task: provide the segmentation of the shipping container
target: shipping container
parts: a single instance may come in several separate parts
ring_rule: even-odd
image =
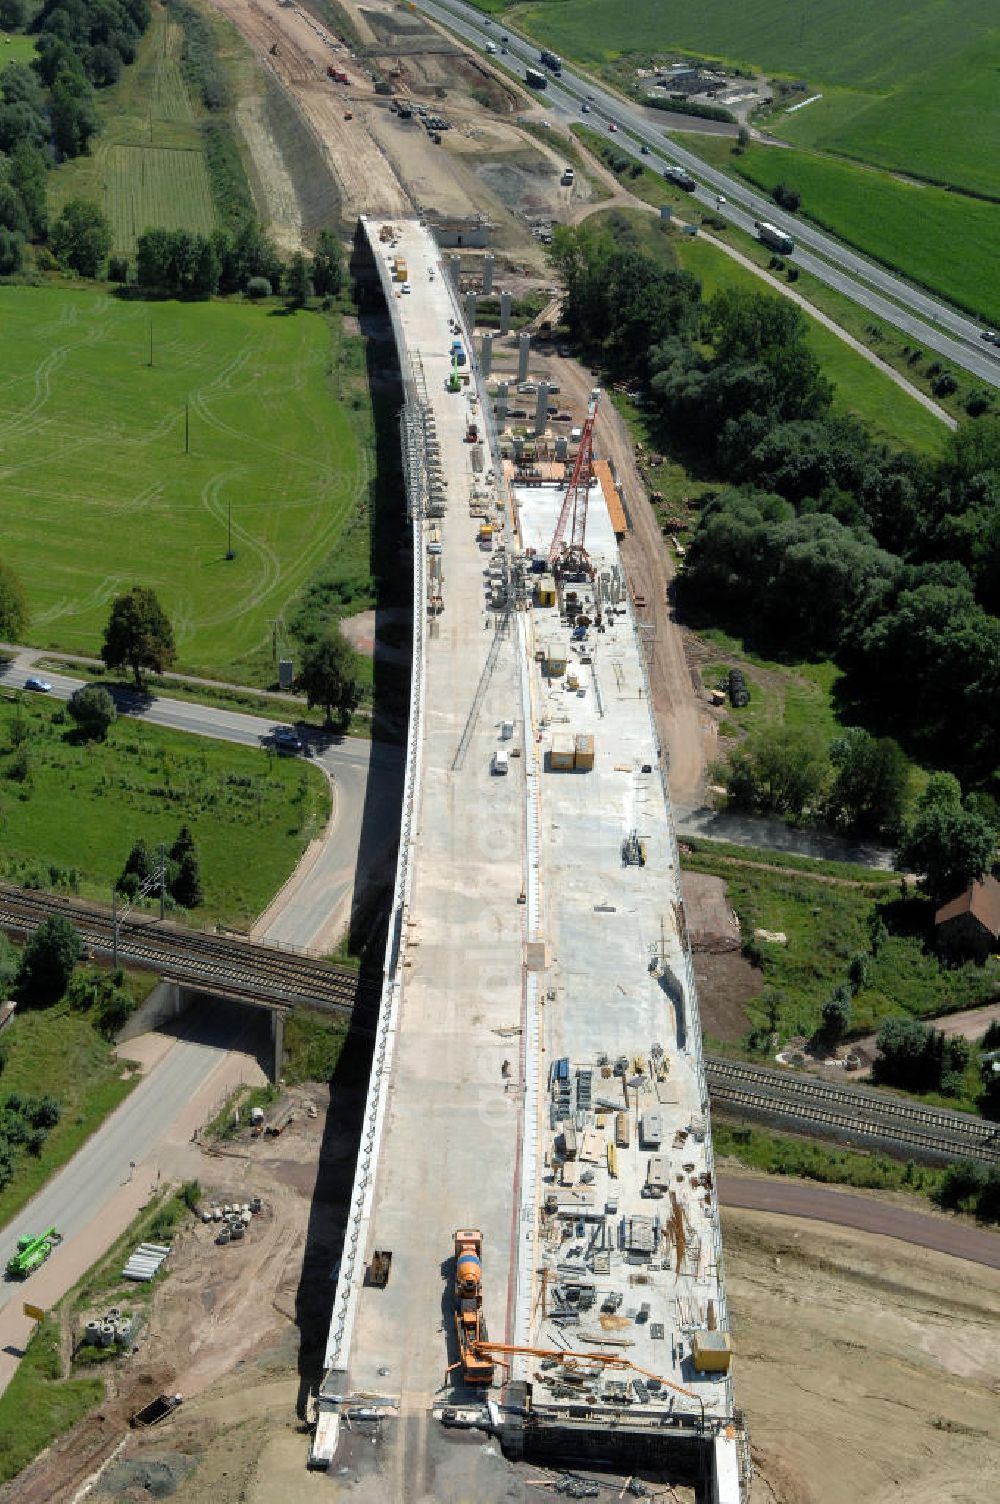
[[[578,771],[591,771],[594,766],[594,736],[587,734],[578,734],[575,739],[575,766]]]
[[[732,1351],[730,1336],[723,1332],[706,1330],[693,1333],[692,1356],[695,1370],[699,1372],[728,1373],[730,1367]]]
[[[572,737],[554,737],[550,751],[550,769],[558,771],[569,771],[574,768],[575,750],[575,745]]]

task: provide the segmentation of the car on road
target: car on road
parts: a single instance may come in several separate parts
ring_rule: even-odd
[[[997,343],[997,335],[995,331],[987,329],[981,332],[980,338],[985,341],[991,343]]]
[[[529,381],[518,384],[517,389],[518,393],[522,395],[534,395],[537,391],[537,385]]]
[[[640,148],[641,155],[648,156],[650,153],[650,149],[647,144],[643,143]]]
[[[613,133],[618,131],[618,126],[616,122],[610,121],[608,126],[609,132]]]
[[[25,689],[40,693],[50,693],[52,690],[52,684],[48,681],[42,678],[35,676],[29,676],[25,682]]]
[[[279,754],[288,755],[295,755],[304,751],[304,742],[294,727],[276,726],[273,733],[273,742],[275,749]]]
[[[581,105],[581,113],[585,114],[589,114],[591,110],[591,106],[588,102],[584,101]]]

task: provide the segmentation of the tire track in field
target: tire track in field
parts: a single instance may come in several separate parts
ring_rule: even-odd
[[[64,597],[53,603],[44,610],[33,614],[35,624],[48,624],[62,619],[68,616],[78,616],[107,606],[115,595],[122,593],[126,587],[125,577],[109,575],[93,588],[89,595],[85,597],[74,596],[71,600]]]
[[[81,340],[73,341],[57,346],[46,355],[33,371],[34,395],[27,405],[7,421],[0,421],[0,438],[19,436],[23,433],[36,431],[51,419],[43,419],[37,423],[33,421],[49,402],[52,394],[52,379],[70,354],[105,339],[109,325],[107,312],[101,324],[90,324]],[[71,316],[61,318],[51,327],[58,328],[64,324],[74,326],[80,321],[77,309],[67,309],[64,313]]]
[[[250,594],[244,594],[229,608],[210,616],[201,618],[199,624],[203,628],[220,626],[262,604],[281,582],[282,570],[279,557],[271,547],[238,523],[233,528],[234,539],[243,543],[257,558],[261,567],[259,582]],[[201,498],[203,506],[222,528],[227,525],[227,514],[220,495],[223,486],[243,474],[243,466],[218,473],[203,488]]]
[[[336,473],[332,464],[269,442],[234,426],[211,411],[207,398],[209,394],[219,386],[219,381],[213,381],[209,386],[200,389],[190,398],[191,406],[208,426],[235,439],[243,446],[251,445],[260,453],[273,456],[301,467],[317,471],[322,479],[328,478]]]

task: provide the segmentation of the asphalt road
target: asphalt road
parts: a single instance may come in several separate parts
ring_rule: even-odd
[[[831,833],[795,829],[783,821],[702,807],[693,809],[674,806],[675,829],[678,839],[701,837],[756,849],[765,849],[822,860],[845,862],[884,871],[894,871],[895,854],[893,850],[871,843],[853,842]]]
[[[254,931],[263,938],[304,948],[330,949],[336,938],[332,931],[346,923],[357,880],[367,881],[392,844],[398,822],[401,752],[397,748],[358,738],[336,736],[312,727],[299,726],[308,757],[323,767],[333,780],[334,818],[332,830],[309,873],[308,880],[298,884],[283,905],[271,907],[263,926]],[[277,722],[226,709],[139,693],[125,687],[113,691],[119,713],[186,733],[267,749]],[[12,689],[23,688],[27,677],[37,673],[52,685],[51,697],[65,701],[86,681],[33,667],[26,652],[25,660],[0,665],[0,684]]]
[[[187,1103],[233,1049],[237,1049],[253,1024],[227,1007],[198,1014],[198,1039],[181,1037],[163,1058],[59,1173],[49,1181],[14,1221],[4,1228],[0,1248],[4,1267],[21,1234],[37,1234],[55,1225],[66,1243],[81,1232],[115,1191],[130,1178],[130,1163],[140,1164]],[[11,1301],[30,1299],[30,1283],[3,1279],[0,1288],[0,1310]],[[59,1247],[50,1255],[50,1265],[59,1258]]]
[[[621,151],[660,171],[670,163],[683,165],[700,183],[694,198],[749,234],[755,235],[754,220],[765,219],[792,235],[796,243],[795,264],[984,382],[1000,387],[1000,350],[981,341],[981,324],[858,254],[804,220],[783,214],[771,200],[753,192],[745,183],[714,168],[674,141],[664,141],[664,128],[651,125],[646,111],[599,87],[595,82],[564,67],[558,80],[550,74],[545,92],[539,92],[538,103],[564,123],[579,121],[601,131],[613,120],[619,128],[614,142]],[[523,75],[524,66],[540,68],[538,47],[523,40],[500,19],[489,25],[481,13],[455,0],[415,0],[415,6],[479,49],[505,35],[509,38],[508,55],[492,57],[489,61]],[[582,116],[580,107],[584,99],[591,102],[590,114]],[[644,141],[651,153],[642,158],[639,147]]]
[[[1000,1234],[963,1223],[929,1215],[881,1199],[861,1197],[817,1186],[773,1178],[757,1178],[721,1174],[716,1177],[719,1200],[723,1209],[738,1208],[822,1221],[896,1239],[993,1268],[1000,1268]]]

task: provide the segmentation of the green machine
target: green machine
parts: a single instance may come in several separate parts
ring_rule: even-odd
[[[7,1261],[6,1272],[9,1277],[26,1277],[35,1271],[49,1256],[54,1246],[62,1240],[62,1236],[54,1227],[39,1235],[23,1235],[18,1239],[17,1252]]]

